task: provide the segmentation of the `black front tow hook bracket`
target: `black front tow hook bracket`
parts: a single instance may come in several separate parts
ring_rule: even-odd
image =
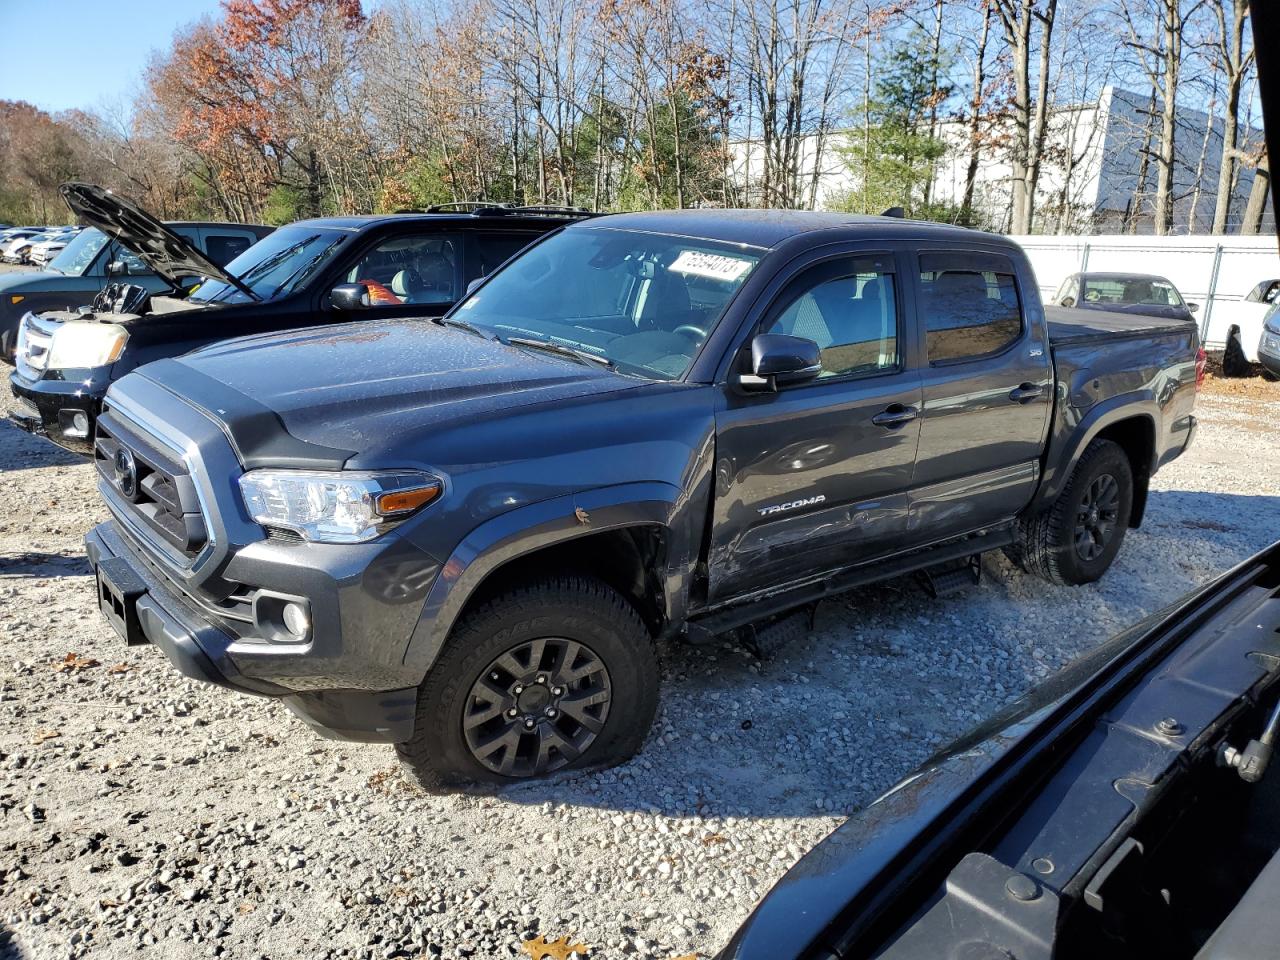
[[[1252,740],[1240,751],[1224,742],[1218,754],[1219,765],[1236,770],[1241,779],[1249,783],[1257,783],[1263,778],[1272,757],[1275,739],[1280,731],[1280,702],[1277,702],[1260,737]]]

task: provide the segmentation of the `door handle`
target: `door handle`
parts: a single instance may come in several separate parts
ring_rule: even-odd
[[[1039,397],[1042,392],[1042,388],[1038,385],[1028,382],[1024,382],[1009,393],[1009,399],[1020,404],[1025,404]]]
[[[914,407],[894,403],[884,411],[872,417],[873,424],[891,429],[898,429],[918,417],[919,411]]]

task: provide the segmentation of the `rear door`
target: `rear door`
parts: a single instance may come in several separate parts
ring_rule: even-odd
[[[793,266],[752,322],[753,333],[783,333],[815,340],[822,349],[823,372],[818,379],[771,393],[746,392],[729,378],[717,413],[716,478],[709,572],[709,601],[715,602],[862,561],[900,548],[907,532],[908,494],[918,441],[921,386],[916,361],[918,346],[903,293],[898,257],[892,249],[858,249]]]
[[[1010,258],[1000,253],[949,249],[920,252],[913,277],[925,339],[925,364],[922,370],[923,401],[919,449],[912,486],[909,527],[915,544],[927,543],[1013,517],[1029,503],[1037,483],[1053,393],[1052,367],[1044,331],[1044,318],[1034,289],[1023,290],[1019,272]]]

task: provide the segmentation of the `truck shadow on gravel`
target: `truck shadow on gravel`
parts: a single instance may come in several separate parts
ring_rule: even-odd
[[[568,804],[671,816],[840,817],[864,806],[947,745],[1094,647],[1280,538],[1280,496],[1152,491],[1142,530],[1130,531],[1114,568],[1098,583],[1075,588],[1050,585],[1016,569],[998,550],[983,557],[983,583],[933,601],[909,575],[826,600],[818,609],[813,630],[766,662],[729,643],[698,647],[671,645],[662,650],[663,678],[660,712],[642,754],[617,769],[504,789],[499,796],[517,804]]]
[[[0,472],[83,464],[89,461],[59,447],[50,441],[26,433],[4,417],[4,407],[0,404]]]
[[[34,552],[28,552],[14,555],[0,555],[0,579],[11,577],[45,578],[62,577],[79,577],[91,575],[93,571],[86,557],[80,556]]]

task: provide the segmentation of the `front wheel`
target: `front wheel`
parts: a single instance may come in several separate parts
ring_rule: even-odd
[[[508,784],[569,770],[599,769],[626,760],[639,749],[652,722],[658,698],[658,670],[652,637],[632,605],[614,590],[593,578],[561,575],[516,588],[483,603],[464,616],[420,687],[413,739],[396,747],[404,768],[423,788],[434,791],[484,784]]]
[[[1131,515],[1133,499],[1133,474],[1127,455],[1118,444],[1107,440],[1095,440],[1087,446],[1067,484],[1048,511],[1019,520],[1017,541],[1005,553],[1027,571],[1056,584],[1076,585],[1097,581],[1111,565],[1120,548]]]

